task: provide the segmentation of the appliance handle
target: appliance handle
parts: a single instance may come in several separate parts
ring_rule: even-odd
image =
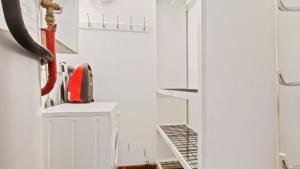
[[[10,32],[16,41],[24,48],[30,52],[41,58],[43,63],[51,62],[52,58],[52,54],[50,51],[43,47],[38,43],[34,41],[32,37],[30,35],[26,27],[23,19],[22,14],[21,8],[19,0],[1,0],[5,19]]]

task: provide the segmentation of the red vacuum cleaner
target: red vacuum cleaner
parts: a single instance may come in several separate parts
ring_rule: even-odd
[[[93,96],[93,77],[92,70],[89,64],[81,64],[75,69],[70,77],[69,82],[67,88],[67,101],[70,103],[89,103],[94,101]]]

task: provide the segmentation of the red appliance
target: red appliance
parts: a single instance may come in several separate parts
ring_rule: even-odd
[[[93,77],[91,68],[89,64],[81,64],[76,68],[70,78],[67,89],[67,99],[69,103],[89,103],[94,101],[93,96]]]

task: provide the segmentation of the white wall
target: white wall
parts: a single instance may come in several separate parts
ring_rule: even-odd
[[[199,27],[198,26],[198,14],[199,10],[198,5],[199,1],[195,2],[188,11],[188,22],[186,15],[186,7],[183,3],[179,3],[172,6],[169,1],[165,0],[157,0],[157,12],[158,44],[158,83],[160,88],[189,88],[198,89],[198,48],[199,44],[198,41],[199,39],[197,35]],[[188,42],[187,39],[187,34],[188,36]]]
[[[280,113],[279,120],[280,118],[279,133],[279,143],[280,147],[279,151],[286,153],[288,157],[287,159],[290,165],[300,165],[300,148],[299,144],[300,140],[300,116],[299,112],[300,108],[298,101],[300,98],[300,87],[288,87],[280,86],[279,91],[280,103]],[[300,58],[299,56],[300,50],[299,46],[300,42],[300,23],[299,25],[300,14],[297,12],[278,12],[278,52],[279,67],[283,72],[287,80],[292,81],[300,81]],[[300,2],[287,0],[285,3],[291,6],[300,6]]]
[[[58,26],[56,32],[56,37],[59,41],[64,43],[67,46],[73,50],[73,51],[78,52],[78,29],[79,19],[78,21],[79,13],[79,0],[56,0],[55,2],[59,4],[63,7],[63,13],[61,14],[57,14],[55,15],[56,19],[56,22]],[[44,17],[43,20],[44,22]]]
[[[203,165],[205,169],[255,169],[273,169],[277,167],[276,159],[277,155],[276,149],[277,145],[276,138],[276,88],[275,57],[276,53],[275,36],[275,4],[273,0],[229,0],[225,1],[215,0],[208,0],[204,2],[205,10],[205,44],[202,46],[205,47],[203,60],[204,64],[204,84],[203,117],[205,120],[203,135],[205,144]]]
[[[171,6],[168,0],[157,0],[157,34],[158,40],[157,44],[158,48],[158,88],[187,88],[187,73],[186,38],[186,22],[185,5],[179,5]]]
[[[114,32],[110,31],[98,31],[80,30],[79,35],[79,45],[80,57],[65,57],[59,60],[65,60],[76,65],[76,64],[88,62],[92,66],[94,77],[94,95],[96,101],[111,100],[118,101],[120,105],[121,114],[119,122],[119,139],[120,147],[119,164],[121,165],[146,163],[146,161],[155,162],[156,148],[156,139],[154,121],[156,110],[156,65],[155,32],[147,33]],[[80,16],[86,16],[86,8],[91,11],[90,16],[102,16],[99,13],[105,12],[107,16],[117,16],[114,14],[119,14],[124,17],[134,16],[134,18],[140,18],[143,24],[143,16],[147,17],[150,25],[155,26],[154,10],[155,2],[151,0],[135,0],[123,2],[124,1],[115,1],[106,5],[99,4],[92,0],[90,1],[80,1]],[[86,17],[81,17],[81,20],[86,21]],[[144,149],[147,151],[144,157]]]
[[[0,65],[0,72],[1,76],[0,91],[1,95],[0,100],[0,131],[1,135],[0,144],[0,168],[11,169],[42,169],[42,163],[41,137],[40,118],[40,96],[39,61],[33,56],[19,46],[8,32],[1,30],[0,33],[0,56],[1,60]],[[38,9],[39,1],[26,1],[28,5],[24,14],[26,23],[31,25],[30,30],[31,34],[37,37],[38,23],[34,18],[38,16]],[[0,14],[1,12],[1,27],[4,27],[4,20],[1,6]],[[30,11],[30,18],[26,13]]]

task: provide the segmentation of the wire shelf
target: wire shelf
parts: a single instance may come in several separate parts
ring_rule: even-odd
[[[179,159],[182,165],[187,167],[183,167],[185,168],[192,169],[197,169],[198,165],[198,136],[196,132],[186,125],[162,125],[164,126],[159,126],[159,131],[162,136],[168,144],[171,149]],[[176,149],[177,150],[172,150],[172,149]]]
[[[187,89],[181,88],[183,89],[178,88],[170,89],[172,88],[168,88],[166,89],[159,89],[158,88],[157,93],[165,96],[173,97],[181,99],[185,99],[188,100],[197,98],[198,94],[198,90],[196,89],[189,89],[185,88]]]
[[[178,161],[169,161],[167,162],[159,162],[159,169],[183,169],[183,168],[180,162]]]

